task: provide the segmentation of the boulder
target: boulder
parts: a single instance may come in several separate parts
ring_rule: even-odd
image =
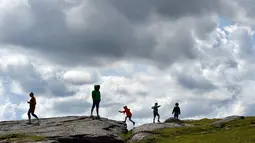
[[[151,135],[153,135],[153,133],[141,132],[139,133],[133,134],[130,140],[127,141],[130,142],[135,142],[140,141]]]
[[[164,123],[175,123],[180,124],[184,123],[182,120],[173,118],[172,117],[170,118],[165,120]]]
[[[65,117],[45,118],[40,120],[40,125],[34,124],[30,125],[26,124],[27,120],[14,121],[10,121],[0,122],[0,136],[6,134],[24,133],[29,135],[33,135],[46,137],[49,141],[41,141],[41,143],[56,142],[75,142],[98,143],[102,142],[113,143],[122,143],[124,142],[120,136],[123,133],[127,133],[127,127],[125,123],[104,118],[98,119],[93,119],[89,117],[82,116],[69,116]]]
[[[186,126],[185,124],[169,123],[147,123],[149,124],[145,124],[137,127],[133,130],[133,133],[129,140],[129,142],[139,141],[142,140],[151,135],[155,133],[152,131],[158,130],[156,129],[171,128],[182,127]]]
[[[242,120],[246,117],[242,116],[239,116],[235,115],[233,116],[229,116],[225,118],[218,121],[212,123],[211,125],[212,125],[216,127],[222,127],[224,123],[226,123],[234,120],[238,120],[242,119]]]
[[[144,124],[135,128],[133,131],[134,135],[135,134],[139,132],[149,132],[153,131],[157,129],[170,128],[177,127],[181,127],[185,126],[184,124],[168,123],[147,123],[149,124]]]

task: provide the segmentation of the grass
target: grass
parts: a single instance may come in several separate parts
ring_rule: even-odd
[[[151,136],[142,141],[139,142],[142,143],[255,143],[255,117],[247,117],[243,120],[238,120],[225,123],[219,128],[210,125],[211,123],[216,121],[220,119],[206,119],[190,121],[183,121],[187,124],[192,124],[197,126],[191,127],[173,128],[169,128],[157,130],[154,131],[158,134],[156,134]]]
[[[21,133],[12,133],[14,134],[10,134],[0,135],[0,142],[4,142],[2,141],[9,142],[13,142],[18,141],[22,143],[22,142],[35,141],[41,141],[45,140],[45,138],[40,136],[30,135],[25,134]]]
[[[210,124],[216,121],[222,120],[220,119],[213,119],[203,118],[205,119],[197,120],[187,120],[185,121],[184,119],[184,123],[187,124],[191,124],[197,126],[201,126]]]
[[[132,131],[128,131],[126,134],[122,134],[120,135],[121,137],[124,141],[128,141],[132,134]]]

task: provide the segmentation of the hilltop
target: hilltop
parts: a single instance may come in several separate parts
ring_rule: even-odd
[[[255,117],[234,116],[230,116],[222,119],[207,119],[207,118],[199,120],[185,120],[178,123],[173,123],[176,121],[171,121],[171,123],[166,122],[161,124],[147,124],[140,126],[124,135],[123,136],[127,142],[131,143],[245,143],[255,143]]]
[[[94,119],[84,116],[69,116],[65,117],[42,118],[39,126],[36,121],[31,125],[26,124],[28,120],[12,121],[8,121],[0,122],[0,142],[36,142],[40,141],[40,143],[53,143],[62,142],[60,143],[69,142],[75,142],[98,143],[102,142],[115,143],[123,143],[123,139],[119,135],[127,132],[127,126],[122,122],[112,120],[105,118],[98,119]]]
[[[69,116],[65,117],[44,118],[42,119],[40,125],[34,124],[30,125],[26,124],[27,120],[11,121],[6,121],[0,122],[0,143],[4,143],[8,142],[12,143],[16,142],[33,143],[67,143],[71,142],[102,143],[161,143],[197,143],[201,142],[210,143],[224,143],[228,142],[235,143],[240,143],[242,142],[251,143],[255,142],[255,117],[232,116],[221,119],[211,119],[189,120],[175,120],[171,118],[162,123],[149,123],[136,127],[128,132],[126,124],[120,121],[116,121],[105,118],[101,118],[100,120],[94,119],[84,116]]]

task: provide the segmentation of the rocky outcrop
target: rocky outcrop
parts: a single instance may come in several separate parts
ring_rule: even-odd
[[[40,125],[34,124],[30,125],[26,124],[27,120],[15,121],[8,121],[0,122],[0,135],[19,133],[23,133],[31,135],[42,136],[47,138],[49,140],[41,141],[41,143],[45,142],[49,143],[52,142],[56,143],[75,142],[98,143],[104,142],[111,143],[122,143],[124,142],[120,136],[121,133],[126,133],[127,131],[126,125],[125,123],[107,119],[105,118],[98,119],[94,119],[87,117],[70,116],[66,117],[62,117],[50,118],[41,119]]]
[[[151,135],[155,134],[155,132],[152,132],[158,129],[169,128],[174,128],[188,126],[193,126],[191,125],[186,124],[170,123],[148,123],[150,124],[145,124],[135,128],[132,132],[133,133],[129,140],[129,142],[139,141],[142,140],[147,137]]]
[[[211,125],[217,127],[223,127],[224,125],[224,123],[230,122],[230,121],[243,119],[246,117],[242,116],[238,116],[234,115],[235,116],[229,116],[225,118],[218,121],[212,123]]]
[[[170,118],[165,120],[164,123],[176,123],[180,124],[184,123],[182,120],[173,118],[172,117]]]

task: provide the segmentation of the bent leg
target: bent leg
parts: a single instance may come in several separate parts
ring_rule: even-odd
[[[129,118],[129,119],[133,124],[134,126],[135,124],[135,122],[131,119],[131,115]]]
[[[38,121],[39,119],[36,114],[32,113],[33,118],[34,116]]]
[[[125,123],[126,123],[127,117],[126,115],[124,122]]]
[[[160,122],[160,115],[158,113],[158,122]]]

